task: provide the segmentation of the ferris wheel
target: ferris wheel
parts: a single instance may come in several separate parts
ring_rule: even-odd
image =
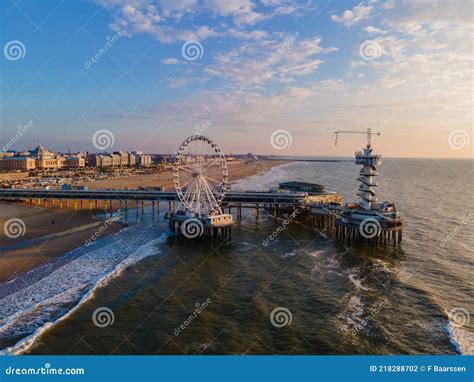
[[[175,158],[175,162],[173,170],[173,179],[175,187],[180,203],[177,210],[184,210],[200,218],[202,217],[223,214],[220,206],[224,198],[225,193],[228,189],[228,172],[225,157],[221,150],[215,142],[209,138],[202,135],[193,135],[185,140],[178,149]]]

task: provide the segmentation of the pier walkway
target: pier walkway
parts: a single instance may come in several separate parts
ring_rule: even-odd
[[[97,200],[162,201],[179,201],[176,192],[158,191],[126,190],[48,190],[26,189],[5,189],[0,191],[0,199],[64,199],[87,200]],[[224,203],[236,203],[249,205],[266,204],[293,205],[297,205],[303,203],[307,194],[305,193],[292,193],[290,194],[274,192],[230,192],[225,194]]]

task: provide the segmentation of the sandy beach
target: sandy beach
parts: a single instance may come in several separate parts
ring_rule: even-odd
[[[48,207],[7,202],[0,202],[0,225],[2,229],[0,237],[0,282],[4,282],[19,274],[46,263],[57,257],[83,245],[99,228],[103,222],[94,215],[99,211],[87,210],[88,204],[84,203],[82,209],[74,210],[71,202],[68,208],[61,209],[50,202]],[[83,183],[91,189],[130,189],[140,187],[154,187],[161,186],[168,190],[173,189],[172,170],[155,174],[137,175]],[[248,163],[240,162],[232,162],[228,164],[230,182],[270,170],[273,167],[287,163],[289,161],[271,160],[263,160]],[[7,220],[17,218],[24,222],[24,234],[15,238],[7,237]],[[101,235],[110,235],[121,229],[123,225],[117,222],[109,225]],[[113,209],[119,206],[114,204]]]
[[[0,203],[0,224],[2,231],[0,238],[0,282],[3,282],[33,268],[48,262],[52,259],[80,246],[84,245],[86,240],[97,231],[103,222],[88,211],[82,210],[60,209],[56,207],[46,208],[13,203]],[[109,235],[118,231],[123,226],[118,223],[111,223],[107,228],[105,235]],[[17,231],[13,230],[11,219],[20,219],[25,224]]]
[[[161,172],[154,174],[126,176],[114,179],[103,180],[81,183],[91,189],[105,189],[109,188],[116,189],[131,189],[139,187],[156,187],[160,186],[167,190],[174,190],[173,177],[171,169],[167,171]],[[231,162],[227,163],[230,183],[237,180],[257,174],[266,172],[273,167],[288,163],[288,161],[282,160],[261,160],[248,163],[242,162]]]

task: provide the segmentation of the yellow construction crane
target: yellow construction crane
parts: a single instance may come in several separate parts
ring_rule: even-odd
[[[372,132],[372,128],[368,128],[367,131],[350,131],[352,130],[338,131],[334,132],[336,135],[335,141],[335,145],[337,145],[338,141],[338,134],[343,134],[347,133],[352,134],[366,134],[367,136],[367,144],[370,148],[372,135],[375,135],[380,136],[381,133],[379,132]]]

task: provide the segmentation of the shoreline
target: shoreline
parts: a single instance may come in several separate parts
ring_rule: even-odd
[[[96,233],[105,222],[94,215],[94,211],[61,209],[54,207],[46,208],[6,202],[0,202],[0,224],[3,228],[0,238],[0,283],[4,283],[13,278],[34,268],[41,266],[58,257],[86,244],[86,240]],[[6,233],[9,219],[20,219],[24,224],[20,234],[16,231],[18,237],[8,237]],[[119,223],[112,223],[107,228],[107,232],[102,233],[104,237],[117,232],[124,227]]]
[[[103,213],[101,209],[89,211],[85,203],[83,209],[61,208],[56,206],[44,207],[33,205],[20,204],[15,202],[0,202],[0,223],[2,230],[0,237],[0,283],[4,283],[20,274],[27,272],[84,245],[99,232],[101,238],[114,234],[121,230],[125,225],[119,222],[114,222],[107,224],[106,220],[97,217],[97,213]],[[136,175],[112,179],[82,183],[92,189],[122,188],[153,187],[159,186],[169,190],[174,188],[172,170],[156,174]],[[240,162],[228,163],[230,183],[242,179],[267,172],[274,167],[289,163],[291,160],[263,160],[249,163]],[[24,230],[23,235],[13,238],[7,236],[6,222],[10,219],[20,219],[24,224]]]

